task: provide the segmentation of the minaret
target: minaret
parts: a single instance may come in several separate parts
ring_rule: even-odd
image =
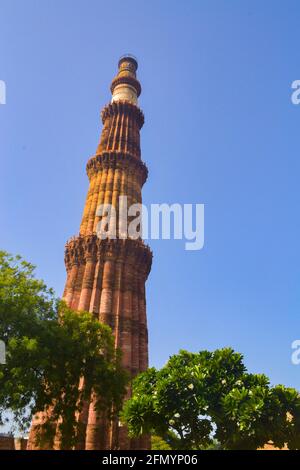
[[[105,106],[101,114],[103,125],[100,141],[95,155],[88,160],[87,171],[89,186],[81,223],[79,235],[67,241],[65,252],[65,262],[67,273],[67,279],[63,297],[69,306],[74,309],[89,311],[101,321],[111,327],[115,340],[115,346],[121,348],[123,355],[123,364],[132,376],[148,368],[148,340],[145,295],[145,283],[151,267],[152,255],[150,250],[141,239],[120,238],[117,233],[117,239],[99,239],[96,232],[100,218],[97,214],[97,208],[102,204],[112,204],[119,211],[119,196],[127,196],[128,208],[132,204],[142,202],[141,189],[147,178],[147,168],[141,160],[140,139],[140,130],[144,122],[144,116],[138,105],[138,98],[141,92],[141,86],[136,77],[137,61],[129,54],[119,60],[119,70],[111,85],[112,98],[111,103]],[[148,439],[128,440],[126,429],[117,422],[108,423],[96,416],[92,400],[86,404],[79,418],[84,428],[83,437],[77,448],[86,449],[129,449],[148,448]],[[59,447],[57,441],[53,447]]]

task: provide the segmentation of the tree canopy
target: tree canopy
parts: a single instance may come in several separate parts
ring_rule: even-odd
[[[243,356],[229,348],[213,351],[204,351],[193,353],[182,351],[171,357],[165,366],[159,370],[152,368],[141,374],[134,380],[132,398],[124,404],[123,419],[127,425],[131,436],[138,436],[148,434],[161,437],[172,449],[201,449],[210,448],[218,443],[222,449],[256,449],[271,441],[280,449],[286,443],[290,449],[300,449],[300,400],[297,390],[280,385],[271,386],[269,380],[265,375],[248,373],[243,362]]]
[[[75,312],[55,297],[53,291],[47,287],[43,281],[36,279],[34,266],[19,257],[14,257],[4,252],[0,252],[0,339],[6,344],[6,364],[0,365],[0,423],[4,421],[8,409],[17,428],[22,431],[27,430],[33,416],[37,412],[43,410],[51,410],[50,417],[38,434],[39,439],[51,440],[55,428],[52,423],[59,421],[62,448],[69,448],[76,444],[80,429],[76,415],[82,408],[84,401],[89,399],[93,391],[99,398],[94,405],[99,413],[103,411],[112,415],[118,413],[122,403],[128,378],[121,365],[120,352],[115,350],[113,337],[109,327],[100,323],[88,312]],[[84,376],[84,386],[78,386]]]

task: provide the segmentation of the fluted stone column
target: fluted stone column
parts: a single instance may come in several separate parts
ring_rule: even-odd
[[[111,327],[115,340],[115,346],[121,348],[123,365],[128,370],[132,377],[148,367],[148,341],[145,292],[145,283],[151,268],[152,253],[141,239],[134,240],[121,238],[101,240],[97,235],[97,225],[100,219],[96,212],[100,204],[112,204],[119,213],[119,196],[128,196],[128,205],[142,202],[141,189],[147,178],[148,170],[141,160],[140,137],[140,130],[144,122],[144,116],[138,105],[138,97],[141,92],[141,87],[136,77],[137,63],[134,58],[126,56],[120,59],[118,73],[111,83],[112,102],[105,106],[101,114],[103,125],[100,141],[95,154],[87,163],[87,173],[90,183],[81,222],[79,235],[70,239],[65,247],[65,259],[67,278],[63,297],[69,306],[75,309],[89,311],[97,318]],[[85,404],[77,419],[81,422],[82,433],[76,449],[149,449],[149,438],[129,440],[126,427],[120,427],[117,419],[112,424],[103,416],[97,415],[94,406],[95,398],[92,394],[90,401]],[[28,448],[34,449],[34,424],[31,429]],[[60,436],[57,432],[52,448],[59,448]],[[127,398],[132,394],[129,386],[127,393]],[[38,420],[43,419],[43,413],[39,413]],[[119,229],[117,216],[117,230]]]

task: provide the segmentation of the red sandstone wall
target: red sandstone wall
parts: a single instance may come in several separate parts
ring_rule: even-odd
[[[26,450],[27,444],[27,439],[21,438],[16,438],[8,436],[0,436],[0,450]]]

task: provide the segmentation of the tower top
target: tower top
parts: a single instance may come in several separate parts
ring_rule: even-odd
[[[138,64],[137,59],[134,55],[128,53],[123,55],[122,55],[119,60],[118,65],[119,69],[123,62],[128,62],[132,63],[135,67],[135,72],[138,68]]]
[[[138,103],[138,97],[141,92],[141,86],[139,82],[136,77],[136,72],[138,67],[138,63],[136,58],[131,54],[125,54],[119,59],[118,64],[118,72],[117,76],[113,80],[111,86],[112,98],[111,102],[118,101],[128,101],[136,106]]]

